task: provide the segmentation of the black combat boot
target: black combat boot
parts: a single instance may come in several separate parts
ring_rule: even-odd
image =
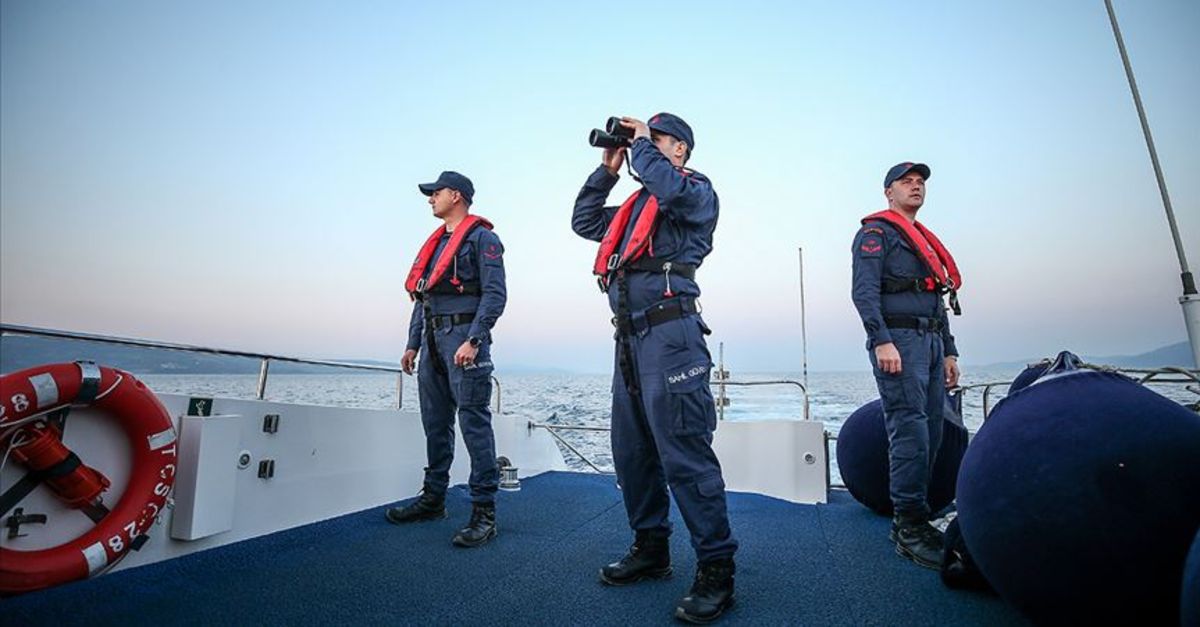
[[[896,542],[897,538],[897,534],[899,527],[899,517],[894,515],[888,537],[889,541]],[[944,535],[941,531],[938,530],[936,526],[931,525],[940,537]]]
[[[603,583],[616,586],[631,584],[646,579],[662,579],[670,577],[672,573],[669,548],[669,536],[661,532],[638,530],[636,534],[635,542],[631,546],[628,553],[618,561],[602,567],[599,577]]]
[[[453,544],[462,547],[476,547],[485,543],[497,535],[497,530],[494,504],[474,504],[471,518],[466,527],[459,530],[452,539]]]
[[[446,517],[446,512],[444,504],[445,500],[444,495],[434,495],[427,485],[422,491],[419,497],[405,506],[389,508],[385,514],[388,521],[395,524],[441,519]]]
[[[942,534],[930,525],[925,515],[897,512],[893,520],[893,528],[890,536],[895,540],[897,553],[921,566],[932,569],[939,569],[943,554]]]
[[[732,557],[701,562],[698,566],[695,579],[688,593],[677,602],[675,617],[686,622],[701,624],[711,622],[719,618],[723,612],[734,604],[734,581],[735,565]]]

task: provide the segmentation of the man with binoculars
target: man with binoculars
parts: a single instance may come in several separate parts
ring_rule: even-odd
[[[696,271],[710,251],[720,203],[708,178],[684,167],[696,145],[691,128],[675,114],[659,113],[646,122],[631,118],[610,118],[605,132],[593,131],[588,143],[605,149],[601,165],[588,178],[576,199],[571,226],[579,236],[601,243],[593,268],[602,292],[607,293],[616,329],[616,367],[614,372],[611,434],[614,462],[634,540],[627,555],[601,569],[600,579],[609,586],[671,576],[668,484],[688,528],[699,565],[692,587],[676,604],[675,617],[692,622],[710,622],[734,603],[734,555],[738,546],[729,526],[722,470],[711,446],[717,418],[708,379],[712,361],[703,336],[711,332],[700,316]],[[626,159],[626,145],[642,186],[619,206],[603,206]]]

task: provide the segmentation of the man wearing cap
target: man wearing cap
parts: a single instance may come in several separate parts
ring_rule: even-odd
[[[432,207],[434,216],[443,221],[421,248],[404,285],[415,303],[410,322],[407,346],[400,366],[409,375],[420,352],[418,377],[421,414],[427,442],[427,462],[421,496],[406,505],[386,510],[386,519],[395,524],[445,518],[445,497],[454,450],[454,428],[456,412],[471,462],[469,485],[473,509],[469,523],[452,537],[455,546],[477,547],[496,536],[495,499],[499,479],[489,405],[493,367],[490,355],[491,333],[507,302],[502,243],[486,219],[469,213],[475,191],[470,179],[454,171],[443,172],[436,182],[418,185]]]
[[[946,389],[958,385],[957,351],[941,294],[949,292],[951,306],[958,314],[957,291],[963,282],[951,254],[931,231],[915,219],[923,204],[930,170],[925,164],[905,162],[892,167],[884,177],[884,192],[889,209],[865,217],[852,245],[853,275],[852,297],[867,334],[867,348],[882,401],[889,444],[889,477],[894,516],[890,537],[896,544],[896,552],[924,567],[939,568],[942,555],[941,534],[928,523],[931,514],[926,498],[933,465],[941,440]]]
[[[634,131],[630,160],[643,185],[620,206],[604,206],[626,157],[624,149],[605,149],[601,165],[590,175],[576,199],[571,226],[579,236],[601,243],[593,269],[615,315],[617,356],[613,384],[611,439],[615,466],[634,540],[626,556],[600,569],[600,581],[615,586],[671,576],[669,494],[674,494],[699,562],[694,583],[676,605],[675,615],[682,620],[704,623],[718,618],[733,602],[736,541],[729,527],[721,468],[711,446],[717,416],[708,378],[712,362],[703,337],[711,332],[700,316],[696,270],[711,251],[719,204],[711,183],[703,174],[684,168],[696,144],[691,128],[677,116],[661,112],[646,123],[626,116],[621,123]]]

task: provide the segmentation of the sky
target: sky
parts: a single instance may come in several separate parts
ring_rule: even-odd
[[[806,355],[809,370],[866,370],[863,330],[850,299],[850,244],[861,217],[883,208],[882,175],[897,161],[923,161],[933,169],[921,218],[952,250],[963,273],[962,317],[951,320],[964,367],[1074,351],[1088,355],[1136,354],[1184,339],[1179,268],[1143,137],[1102,1],[764,2],[615,3],[519,2],[161,2],[4,0],[0,5],[0,320],[7,323],[313,358],[399,359],[412,306],[401,285],[419,245],[438,224],[416,186],[451,168],[474,179],[474,212],[491,219],[505,246],[510,301],[494,333],[496,365],[603,372],[612,367],[611,315],[589,272],[596,248],[569,229],[574,197],[601,155],[585,138],[610,115],[678,114],[692,125],[697,143],[689,165],[710,177],[722,202],[714,249],[698,273],[711,348],[735,371],[798,371]],[[1116,8],[1194,273],[1200,260],[1200,2],[1116,0]],[[801,341],[800,250],[802,248],[807,346]],[[626,174],[609,198],[616,205],[636,187]]]

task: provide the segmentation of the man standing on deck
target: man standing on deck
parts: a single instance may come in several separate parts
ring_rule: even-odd
[[[958,385],[957,352],[941,294],[949,292],[951,306],[958,315],[957,291],[963,282],[952,256],[931,231],[915,220],[923,203],[930,170],[925,164],[905,162],[892,167],[885,175],[884,190],[889,209],[865,217],[853,243],[853,278],[852,297],[867,333],[867,348],[882,401],[889,444],[890,495],[895,511],[890,537],[896,544],[896,552],[924,567],[938,569],[942,555],[942,535],[930,525],[927,493],[933,465],[941,440],[946,389]]]
[[[405,373],[411,374],[419,350],[421,355],[418,375],[421,415],[427,442],[427,462],[423,489],[419,498],[402,507],[387,509],[387,520],[395,524],[445,518],[445,501],[454,449],[454,426],[456,413],[471,461],[470,488],[473,510],[469,523],[451,539],[456,546],[469,547],[481,546],[496,535],[495,498],[499,479],[490,409],[492,363],[490,358],[491,330],[504,310],[507,299],[502,245],[487,219],[468,213],[475,193],[470,179],[456,172],[446,171],[433,183],[418,185],[432,207],[434,216],[444,222],[421,247],[404,286],[416,303],[410,321],[407,348],[400,363]]]
[[[594,267],[602,291],[607,293],[616,328],[616,367],[614,372],[611,435],[614,461],[634,541],[625,557],[600,569],[600,581],[613,586],[671,576],[668,484],[688,528],[699,565],[691,590],[676,603],[675,617],[692,622],[708,622],[720,616],[734,602],[734,555],[738,545],[729,527],[722,470],[711,446],[717,418],[709,383],[711,358],[703,336],[711,333],[699,314],[696,270],[711,251],[719,201],[708,178],[684,167],[695,145],[691,128],[677,116],[661,112],[646,123],[626,116],[620,124],[634,131],[630,158],[643,186],[619,207],[603,206],[627,157],[623,148],[605,149],[601,165],[590,175],[576,199],[571,226],[579,236],[601,243]]]

